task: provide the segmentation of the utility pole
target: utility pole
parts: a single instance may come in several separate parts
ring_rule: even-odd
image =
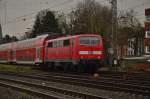
[[[7,22],[7,0],[4,0],[5,5],[4,3],[5,7],[5,25]]]
[[[2,41],[2,28],[0,23],[0,44]]]
[[[113,59],[117,59],[117,0],[110,0],[112,12],[112,33],[110,39],[110,46],[111,50],[110,61],[112,61],[112,65],[115,69],[116,70],[117,61]]]
[[[117,58],[117,0],[112,0],[112,33],[113,45],[114,53],[114,57]]]

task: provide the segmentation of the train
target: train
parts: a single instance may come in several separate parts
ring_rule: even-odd
[[[105,57],[103,51],[104,53],[103,41],[101,36],[100,35],[92,34],[85,34],[73,35],[63,36],[52,38],[47,34],[45,35],[41,35],[34,38],[32,38],[20,41],[10,43],[2,44],[0,46],[0,63],[4,63],[21,64],[31,64],[38,65],[42,67],[48,67],[52,69],[59,68],[63,69],[64,71],[73,70],[71,71],[84,72],[88,72],[97,70],[101,66],[103,58]]]

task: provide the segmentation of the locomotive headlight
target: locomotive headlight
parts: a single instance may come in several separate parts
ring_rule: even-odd
[[[93,54],[102,54],[102,51],[93,51]]]
[[[79,54],[88,54],[88,51],[79,51]]]
[[[149,62],[150,62],[150,60],[146,60]]]

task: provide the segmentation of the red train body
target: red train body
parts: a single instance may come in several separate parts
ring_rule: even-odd
[[[95,63],[95,62],[99,64],[104,57],[103,50],[103,46],[102,37],[98,35],[92,34],[83,34],[79,35],[69,36],[64,37],[60,37],[53,39],[48,39],[48,35],[39,36],[35,38],[25,40],[11,43],[4,44],[0,45],[0,62],[4,62],[4,63],[8,62],[13,63],[31,64],[35,64],[54,63],[71,63],[75,65],[78,64],[93,62]]]

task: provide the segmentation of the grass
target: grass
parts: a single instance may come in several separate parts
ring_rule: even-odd
[[[137,66],[141,63],[146,61],[145,60],[141,60],[137,59],[138,60],[134,59],[136,60],[124,60],[123,63],[123,69],[126,71],[138,71],[138,70]]]
[[[0,64],[0,71],[4,71],[15,72],[30,73],[32,73],[43,72],[41,71],[37,68],[36,69],[36,65],[35,67],[31,66],[30,68],[30,66],[24,67],[26,66],[23,66],[19,65],[21,66],[17,65],[10,65],[4,64]]]

